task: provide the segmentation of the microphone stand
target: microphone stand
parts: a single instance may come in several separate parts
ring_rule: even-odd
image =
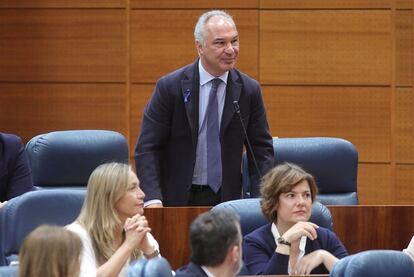
[[[253,162],[259,178],[262,178],[262,175],[260,171],[258,166],[257,161],[253,152],[249,138],[243,121],[238,101],[233,101],[234,111],[235,109],[236,114],[238,114],[239,120],[240,120],[243,131],[246,138],[247,145],[248,150],[250,153],[252,157]]]

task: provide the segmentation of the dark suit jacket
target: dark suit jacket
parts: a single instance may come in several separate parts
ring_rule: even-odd
[[[191,263],[188,264],[180,268],[176,271],[176,273],[175,277],[208,277],[208,276],[200,266],[195,264],[191,262]]]
[[[271,222],[259,228],[245,236],[243,244],[244,260],[246,266],[250,274],[259,275],[282,274],[288,274],[288,266],[289,256],[278,253],[275,252],[276,244],[271,229]],[[317,239],[313,240],[307,239],[305,251],[305,255],[319,249],[323,249],[329,252],[339,259],[348,255],[348,254],[344,246],[333,232],[320,226],[317,230]],[[321,264],[312,271],[311,274],[327,274],[329,273],[323,264]]]
[[[19,137],[11,134],[0,133],[0,202],[10,199],[33,189],[33,183],[29,163],[24,151],[24,147]]]
[[[161,199],[166,206],[183,206],[187,205],[196,157],[196,150],[199,127],[199,78],[198,59],[194,64],[188,65],[163,77],[158,81],[152,97],[145,109],[140,136],[135,151],[137,173],[146,196],[145,200]],[[252,147],[260,169],[263,174],[273,167],[274,159],[273,146],[259,84],[254,80],[239,71],[234,69],[229,72],[220,131],[222,158],[222,184],[221,191],[222,201],[241,198],[241,159],[245,138],[238,115],[234,111],[233,101],[238,101],[243,118]],[[258,180],[251,193],[253,198],[259,194]],[[250,162],[250,172],[255,173],[254,165]],[[258,176],[251,176],[257,181]],[[188,96],[185,103],[184,95]]]

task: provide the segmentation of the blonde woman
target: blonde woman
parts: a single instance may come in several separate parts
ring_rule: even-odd
[[[81,276],[126,276],[128,264],[144,255],[149,259],[159,255],[159,249],[158,244],[151,234],[147,221],[143,214],[144,193],[140,188],[138,178],[128,165],[119,163],[109,163],[101,165],[94,170],[89,178],[85,200],[79,216],[74,223],[66,227],[80,236],[83,246],[83,253],[81,265]]]
[[[61,227],[45,225],[42,225],[30,233],[26,238],[20,250],[19,257],[20,261],[19,272],[20,277],[32,276],[53,277],[78,277],[80,270],[80,256],[82,248],[81,242],[78,236],[67,230]]]
[[[263,214],[272,222],[259,228],[245,236],[243,248],[244,252],[244,260],[250,274],[259,275],[284,274],[296,275],[323,274],[329,273],[337,260],[348,255],[346,249],[334,233],[309,221],[311,214],[312,205],[317,193],[317,187],[313,176],[294,164],[285,163],[272,169],[263,177],[261,193],[262,197],[261,206]]]

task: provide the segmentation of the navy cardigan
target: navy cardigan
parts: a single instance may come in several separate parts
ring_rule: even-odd
[[[289,256],[275,252],[276,244],[271,229],[272,222],[255,230],[244,237],[243,247],[244,255],[244,262],[250,274],[257,275],[280,274],[288,274],[288,268]],[[317,239],[313,240],[313,241],[307,238],[305,251],[305,255],[316,250],[321,249],[328,251],[336,257],[340,259],[348,255],[347,251],[341,242],[333,232],[320,226],[317,230]],[[327,274],[329,273],[323,264],[321,264],[312,271],[311,274]]]

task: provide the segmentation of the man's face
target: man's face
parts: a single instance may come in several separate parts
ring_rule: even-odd
[[[216,77],[220,76],[227,71],[233,69],[236,63],[239,50],[239,39],[236,27],[225,19],[217,16],[212,16],[207,22],[203,29],[204,39],[204,43],[202,44],[196,42],[197,49],[203,66],[210,74]]]

